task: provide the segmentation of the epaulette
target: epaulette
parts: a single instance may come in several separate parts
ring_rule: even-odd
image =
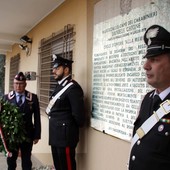
[[[26,99],[27,100],[32,101],[32,93],[31,92],[27,92]]]
[[[13,91],[12,91],[8,93],[8,99],[10,100],[15,96],[15,92]]]

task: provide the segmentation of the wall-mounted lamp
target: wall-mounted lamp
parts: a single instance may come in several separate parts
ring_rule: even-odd
[[[30,55],[31,51],[32,39],[25,35],[19,39],[23,42],[23,44],[19,44],[19,46],[21,49],[26,51],[26,54],[27,56]]]
[[[19,47],[22,49],[20,50],[25,50],[27,46],[28,45],[19,44]]]
[[[20,46],[21,50],[25,50],[26,52],[27,57],[29,54],[30,56],[30,49],[27,45],[19,44],[19,48]]]
[[[25,43],[32,43],[32,39],[30,38],[26,35],[25,35],[19,39],[21,40],[21,41]]]

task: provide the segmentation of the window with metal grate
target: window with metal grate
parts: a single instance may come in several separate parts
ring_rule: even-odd
[[[18,72],[19,70],[20,58],[20,54],[17,54],[17,55],[11,58],[10,61],[10,67],[9,82],[9,89],[10,91],[13,90],[13,80],[15,76]]]
[[[73,56],[73,48],[75,43],[74,36],[75,36],[74,27],[73,25],[66,25],[63,29],[56,33],[54,33],[49,37],[42,39],[40,43],[39,52],[39,88],[38,86],[39,91],[39,95],[40,109],[44,111],[45,111],[46,108],[49,102],[49,98],[55,87],[56,83],[54,79],[53,80],[52,71],[53,62],[52,59],[52,54],[56,54],[64,58],[72,60]]]

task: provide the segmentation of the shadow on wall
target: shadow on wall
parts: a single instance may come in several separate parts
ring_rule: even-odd
[[[88,98],[84,98],[85,108],[85,127],[89,127],[90,125],[91,114],[91,110],[88,108],[90,108],[90,104],[88,100],[86,99]]]

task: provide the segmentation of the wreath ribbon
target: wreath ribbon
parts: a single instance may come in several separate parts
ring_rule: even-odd
[[[5,150],[5,156],[10,157],[12,157],[12,153],[10,152],[9,151],[6,144],[3,133],[1,126],[0,128],[0,136]]]

